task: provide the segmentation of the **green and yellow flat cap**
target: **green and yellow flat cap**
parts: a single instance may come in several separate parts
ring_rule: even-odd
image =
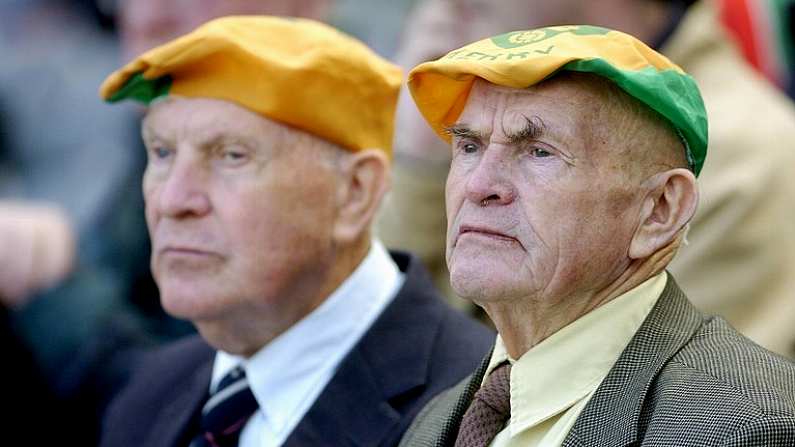
[[[518,88],[526,88],[545,80],[561,70],[592,73],[607,78],[623,90],[661,115],[671,123],[683,141],[690,167],[696,175],[701,171],[706,155],[708,136],[706,111],[696,82],[678,66],[637,39],[622,32],[586,25],[543,27],[535,30],[510,32],[470,44],[449,53],[438,60],[422,63],[410,71],[408,83],[411,93],[421,113],[439,136],[449,142],[451,137],[444,130],[456,121],[463,110],[476,76],[496,85]]]
[[[100,87],[100,97],[111,102],[132,98],[147,104],[158,98],[169,95],[211,98],[231,101],[268,118],[306,131],[354,152],[364,149],[380,149],[391,155],[395,107],[402,79],[401,69],[378,56],[361,42],[329,26],[312,20],[263,16],[231,16],[210,21],[190,33],[145,53],[110,75]]]

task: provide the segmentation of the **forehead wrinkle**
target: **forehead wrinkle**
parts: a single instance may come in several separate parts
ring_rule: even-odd
[[[283,132],[283,126],[256,114],[241,106],[223,100],[170,98],[152,105],[144,119],[144,125],[151,131],[158,131],[169,134],[164,136],[203,144],[228,138],[238,139],[255,140],[280,136]]]
[[[581,77],[579,73],[563,73],[532,87],[537,89],[539,95],[547,95],[557,104],[567,104],[571,109],[567,111],[560,109],[559,120],[552,121],[549,127],[554,127],[553,133],[571,148],[579,148],[578,153],[591,161],[587,163],[594,165],[598,158],[620,141],[625,142],[629,140],[624,132],[624,126],[616,126],[616,100],[610,96],[612,92],[588,78]]]
[[[608,81],[600,78],[582,75],[574,81],[593,100],[584,104],[592,118],[589,120],[590,132],[589,148],[603,153],[604,167],[612,172],[622,172],[627,180],[637,181],[655,172],[676,167],[686,167],[686,162],[681,144],[668,123],[655,112]]]
[[[591,96],[584,95],[567,83],[563,89],[560,82],[547,81],[522,89],[496,85],[477,78],[470,99],[477,97],[479,110],[468,110],[472,105],[468,104],[463,117],[476,116],[478,124],[482,123],[483,127],[479,129],[484,136],[501,144],[513,144],[529,138],[546,138],[563,153],[572,159],[580,157],[570,150],[584,144],[582,132],[585,113],[584,105],[593,103]],[[495,139],[493,134],[496,129],[500,138]]]

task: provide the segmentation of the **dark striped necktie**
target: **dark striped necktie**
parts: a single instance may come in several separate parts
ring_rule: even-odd
[[[247,421],[258,408],[258,404],[249,387],[245,372],[239,365],[233,369],[220,381],[216,391],[212,394],[205,404],[202,410],[200,433],[192,441],[189,447],[225,447],[236,446],[241,432]]]

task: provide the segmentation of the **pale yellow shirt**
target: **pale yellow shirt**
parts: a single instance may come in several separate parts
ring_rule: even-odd
[[[514,362],[509,356],[499,335],[486,373],[507,359],[512,365],[510,381],[511,397],[511,417],[507,425],[493,440],[491,447],[560,446],[577,418],[657,301],[665,286],[668,275],[664,272],[578,319],[535,346]]]

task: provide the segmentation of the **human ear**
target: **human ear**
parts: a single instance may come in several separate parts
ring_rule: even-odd
[[[642,204],[639,223],[629,247],[629,257],[633,259],[643,259],[649,257],[672,242],[694,215],[698,200],[698,194],[695,177],[691,171],[681,168],[677,168],[656,174],[643,183],[648,190]]]
[[[334,237],[339,242],[353,242],[369,231],[370,225],[389,186],[389,163],[383,151],[372,149],[357,152],[343,159],[340,169],[340,179],[337,192],[337,216],[334,228]]]

